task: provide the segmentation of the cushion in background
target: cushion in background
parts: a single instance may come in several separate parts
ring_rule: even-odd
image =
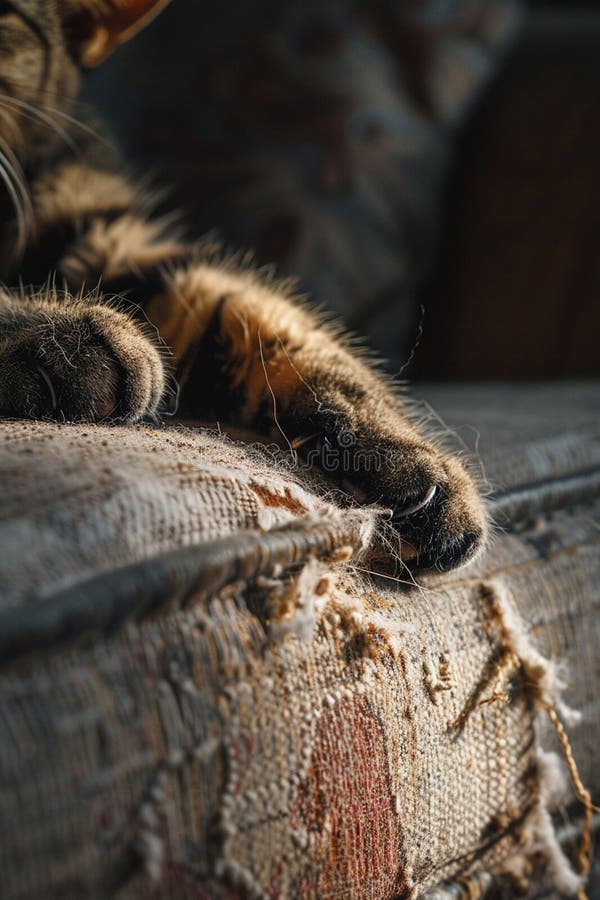
[[[597,385],[433,389],[426,394],[456,437],[477,450],[499,528],[490,552],[472,568],[410,584],[403,576],[370,577],[387,551],[374,511],[344,511],[308,475],[202,429],[90,427],[4,421],[0,427],[0,585],[0,809],[2,897],[304,897],[393,898],[483,890],[498,878],[513,891],[544,882],[555,892],[572,893],[579,885],[556,837],[576,838],[580,812],[566,783],[563,755],[548,724],[547,707],[563,718],[582,779],[598,800],[600,493],[600,396]],[[547,810],[559,811],[552,827]]]
[[[88,96],[109,121],[129,160],[150,168],[169,187],[168,212],[177,204],[188,216],[196,234],[215,229],[231,248],[253,248],[260,263],[276,264],[279,274],[299,277],[301,288],[369,340],[370,345],[392,362],[392,371],[405,363],[419,327],[415,295],[428,275],[436,252],[442,179],[454,152],[458,129],[499,69],[520,28],[520,0],[337,0],[331,4],[315,0],[237,0],[235,7],[176,0],[134,41],[121,48],[89,81]]]

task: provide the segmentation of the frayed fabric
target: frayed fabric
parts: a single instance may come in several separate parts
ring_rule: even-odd
[[[580,722],[580,714],[565,703],[561,695],[566,686],[561,666],[543,656],[533,644],[504,584],[498,581],[489,581],[481,584],[481,597],[488,606],[501,640],[501,665],[495,673],[496,681],[506,679],[520,670],[541,714],[547,714],[556,731],[567,767],[577,796],[585,810],[580,850],[577,859],[579,874],[574,872],[558,841],[551,815],[552,808],[567,795],[566,780],[556,754],[547,753],[540,748],[537,754],[537,802],[523,829],[522,836],[525,858],[544,857],[552,884],[564,895],[585,898],[584,881],[590,867],[592,801],[589,793],[581,782],[568,738],[560,717],[572,727]]]

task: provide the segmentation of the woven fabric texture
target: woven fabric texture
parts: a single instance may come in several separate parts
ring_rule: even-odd
[[[262,453],[201,430],[65,426],[7,421],[0,426],[0,578],[0,898],[372,898],[477,895],[493,884],[507,885],[508,897],[544,878],[554,897],[578,891],[577,859],[568,859],[558,841],[562,834],[578,849],[580,817],[548,711],[564,722],[581,777],[598,802],[600,542],[600,393],[592,385],[562,389],[429,392],[454,434],[475,446],[494,493],[489,501],[502,526],[487,557],[463,572],[421,579],[418,587],[397,575],[372,576],[386,554],[375,512],[339,510],[331,491]]]

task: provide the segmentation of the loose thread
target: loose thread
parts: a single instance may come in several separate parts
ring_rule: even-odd
[[[577,858],[578,872],[585,879],[589,873],[591,862],[592,836],[592,821],[594,811],[598,811],[592,801],[591,795],[581,780],[576,762],[574,758],[570,741],[562,723],[555,710],[549,703],[543,703],[545,710],[556,732],[576,795],[583,806],[584,812],[581,841]],[[588,900],[587,894],[583,886],[578,892],[578,900]]]
[[[506,692],[501,689],[502,683],[520,666],[520,661],[512,649],[506,646],[501,648],[500,653],[490,672],[469,700],[463,710],[456,719],[449,723],[449,728],[459,730],[463,729],[469,716],[477,709],[494,702],[508,700]],[[492,692],[488,697],[481,697],[485,690],[493,684]]]
[[[502,594],[494,584],[485,583],[481,586],[483,598],[490,604],[500,631],[502,646],[502,651],[491,677],[506,677],[514,662],[520,666],[532,689],[537,702],[546,712],[556,732],[575,792],[584,809],[581,841],[576,861],[581,879],[585,880],[589,873],[591,865],[592,833],[593,814],[596,810],[589,791],[585,787],[580,777],[569,738],[552,702],[552,698],[548,692],[557,687],[548,683],[549,665],[533,647],[527,646],[521,638],[516,621],[511,621],[509,607],[504,604]],[[577,894],[578,900],[588,900],[585,888],[582,884]]]

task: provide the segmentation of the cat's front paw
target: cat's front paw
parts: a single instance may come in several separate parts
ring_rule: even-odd
[[[158,352],[130,317],[102,305],[64,302],[53,304],[35,303],[19,309],[7,327],[0,349],[0,415],[13,417],[48,418],[72,421],[98,421],[106,419],[132,421],[156,412],[165,389],[164,365]]]
[[[448,571],[473,560],[485,543],[488,531],[487,517],[479,491],[465,468],[457,458],[442,452],[409,429],[405,437],[383,435],[375,430],[355,431],[341,427],[333,428],[329,422],[325,437],[322,433],[309,458],[311,462],[316,462],[360,501],[391,509],[391,524],[401,538],[404,548],[403,561],[410,569]]]
[[[410,568],[447,571],[470,562],[475,558],[486,542],[488,530],[487,516],[480,494],[468,472],[457,458],[441,453],[425,443],[409,442],[408,447],[388,448],[387,462],[373,480],[369,479],[371,492],[381,491],[381,502],[392,509],[392,524],[405,543],[414,550],[414,557],[407,563]]]

